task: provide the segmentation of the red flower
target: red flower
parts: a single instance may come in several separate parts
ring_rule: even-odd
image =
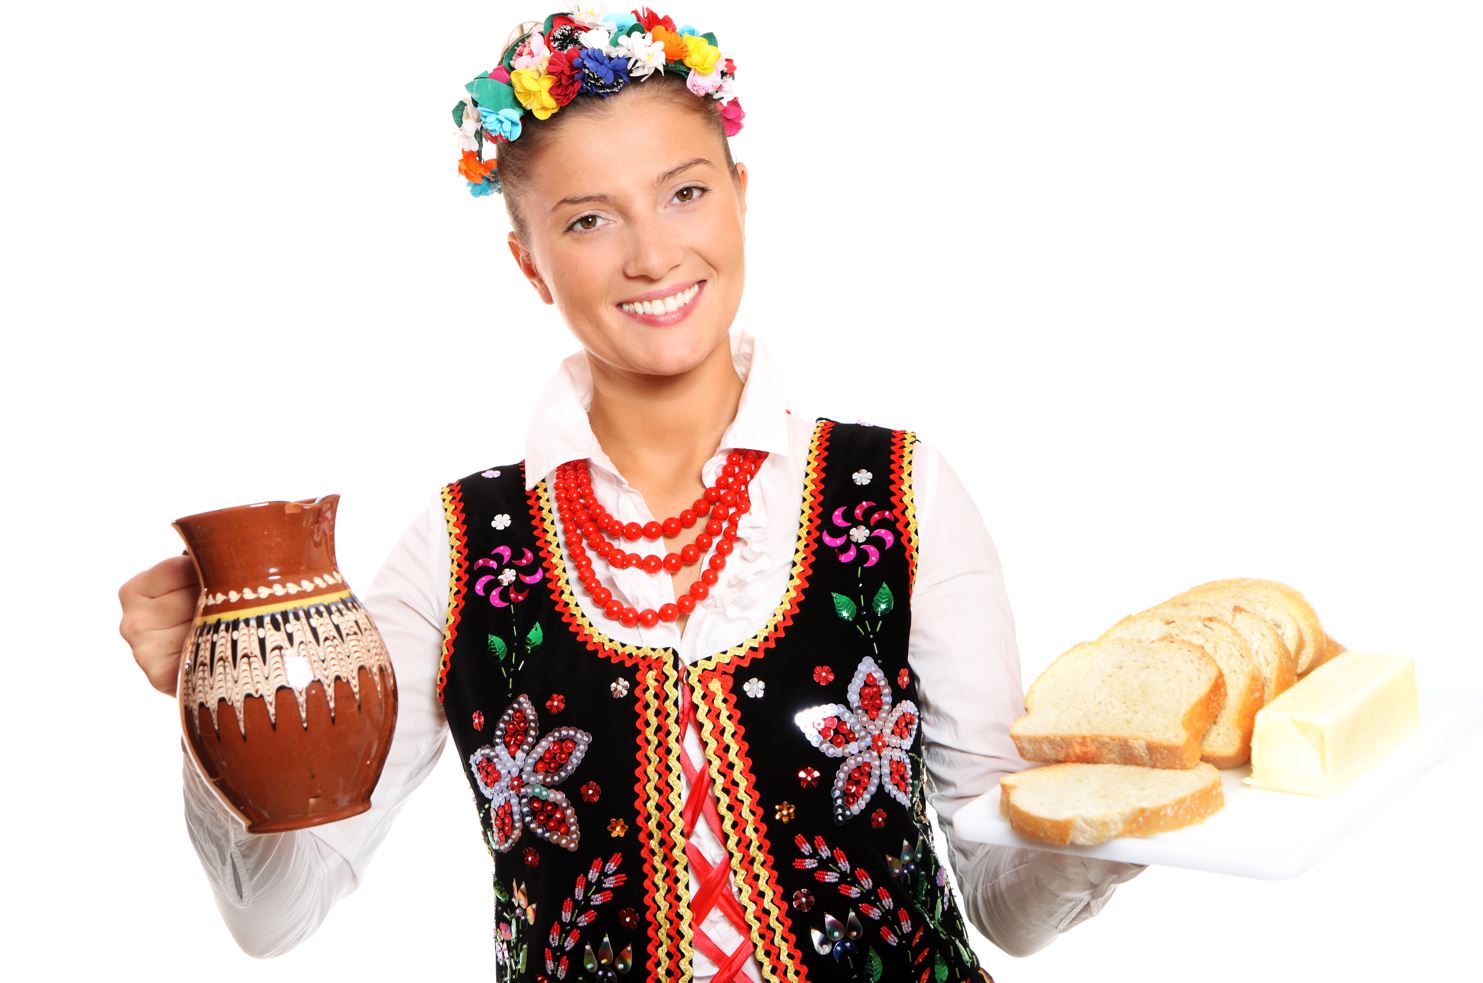
[[[484,723],[484,716],[481,711],[476,710],[472,715],[472,725],[475,730],[478,731],[482,730]]]
[[[550,89],[550,94],[559,106],[565,106],[578,94],[582,77],[581,70],[573,65],[573,61],[581,56],[582,50],[579,46],[561,51],[553,51],[547,65],[546,72],[556,78]]]
[[[599,799],[601,793],[600,786],[594,781],[588,781],[581,786],[580,791],[580,795],[585,802],[594,803]]]
[[[814,670],[813,677],[816,682],[821,685],[826,685],[832,681],[834,677],[832,668],[826,665],[817,665]]]
[[[631,11],[645,31],[652,31],[655,26],[662,26],[670,31],[676,31],[676,26],[671,17],[658,15],[645,6]]]
[[[885,825],[886,815],[884,809],[878,808],[871,813],[871,823],[873,828],[881,828]]]
[[[910,674],[908,668],[903,667],[899,671],[897,681],[899,687],[905,689],[908,685],[910,681]]]
[[[563,711],[565,704],[564,695],[557,693],[549,697],[545,705],[549,712],[554,714]]]
[[[535,867],[539,864],[540,856],[534,847],[526,847],[522,854],[525,864],[531,867]]]

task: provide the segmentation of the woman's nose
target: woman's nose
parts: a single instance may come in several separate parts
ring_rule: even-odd
[[[667,236],[662,221],[656,216],[647,216],[629,221],[627,228],[627,252],[624,272],[628,277],[658,280],[680,265],[684,249],[676,242],[672,231]]]

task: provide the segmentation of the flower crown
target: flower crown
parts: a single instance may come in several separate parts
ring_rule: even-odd
[[[548,16],[540,27],[523,34],[506,49],[499,65],[465,85],[468,95],[452,109],[462,152],[459,169],[474,197],[501,191],[496,158],[482,158],[486,139],[496,144],[519,139],[527,112],[539,120],[547,119],[582,93],[605,97],[623,89],[627,84],[668,72],[685,77],[688,89],[697,96],[717,98],[726,137],[741,130],[744,113],[733,92],[734,66],[731,59],[722,56],[713,33],[701,34],[688,25],[676,27],[672,19],[642,7],[630,12],[606,13],[595,3]]]

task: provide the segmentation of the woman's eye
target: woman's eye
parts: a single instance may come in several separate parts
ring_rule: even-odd
[[[686,203],[697,200],[704,195],[708,190],[701,186],[686,186],[675,192],[675,198],[682,203]]]
[[[602,217],[594,214],[585,214],[574,220],[568,227],[568,231],[572,231],[585,232],[592,231],[599,227],[599,223],[605,221]]]

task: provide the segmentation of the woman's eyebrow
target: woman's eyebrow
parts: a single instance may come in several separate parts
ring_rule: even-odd
[[[661,185],[688,169],[698,165],[712,165],[711,161],[704,157],[695,157],[668,170],[657,177],[654,182],[656,186]],[[588,194],[564,197],[552,205],[550,211],[554,212],[561,208],[566,206],[591,202],[607,202],[611,200],[609,196],[604,194]]]

